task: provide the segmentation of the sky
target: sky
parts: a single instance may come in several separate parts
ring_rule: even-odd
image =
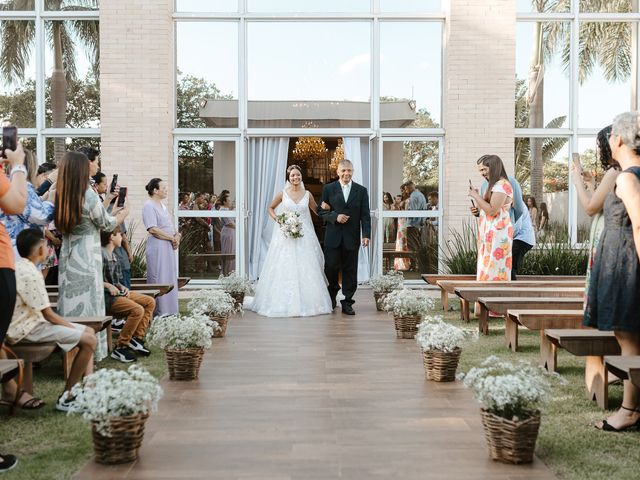
[[[323,12],[332,12],[337,13],[348,12],[369,13],[371,0],[247,0],[247,11],[252,12],[294,12],[298,13]],[[381,12],[415,12],[432,13],[441,11],[441,0],[379,0]],[[237,0],[177,0],[177,11],[204,12],[237,12],[238,4]]]

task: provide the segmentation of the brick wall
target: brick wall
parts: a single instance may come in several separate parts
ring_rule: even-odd
[[[482,154],[495,153],[503,159],[508,172],[512,173],[514,169],[514,116],[516,9],[516,2],[512,0],[450,0],[446,25],[444,67],[444,123],[446,131],[445,150],[444,221],[445,237],[450,229],[458,229],[465,219],[469,219],[468,179],[478,187],[481,179],[476,171],[476,161]]]
[[[173,46],[172,0],[108,0],[100,3],[100,17],[101,76],[100,80],[101,108],[102,166],[109,179],[113,173],[119,173],[119,184],[129,186],[130,219],[140,220],[143,202],[148,198],[144,187],[151,178],[158,177],[168,180],[172,192],[173,178],[172,136],[173,118],[173,79],[174,75]],[[138,228],[139,235],[143,228]]]

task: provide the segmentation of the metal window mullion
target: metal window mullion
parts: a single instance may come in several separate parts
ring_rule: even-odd
[[[444,202],[440,200],[443,198],[444,178],[444,138],[440,137],[439,140],[439,163],[438,174],[439,178],[438,189],[439,200],[438,201],[438,211],[437,209],[438,219],[438,273],[444,273],[444,259],[442,246],[444,239],[443,229],[444,207]]]
[[[421,128],[380,128],[379,131],[381,136],[388,138],[393,137],[405,137],[409,136],[416,137],[422,136],[427,137],[439,137],[445,135],[445,129],[441,128],[431,128],[427,129]]]
[[[341,137],[369,137],[376,132],[370,128],[358,129],[342,129],[334,128],[330,129],[312,128],[285,128],[281,129],[267,128],[247,128],[245,135],[249,138],[258,137],[286,137],[311,136],[332,137],[336,138]]]
[[[26,20],[34,20],[38,17],[35,11],[0,11],[0,21],[5,20],[19,21]]]
[[[43,11],[39,16],[45,20],[99,20],[99,11]]]
[[[570,173],[570,164],[573,152],[579,152],[577,131],[579,126],[579,90],[578,86],[579,74],[579,33],[580,21],[577,15],[571,23],[570,48],[570,90],[571,100],[570,104],[571,118],[570,128],[572,129],[572,139],[569,151],[568,166],[568,170]],[[577,244],[577,192],[572,182],[568,181],[569,188],[568,215],[569,237],[571,244]],[[572,11],[579,12],[579,0],[571,0],[572,6]]]
[[[36,77],[36,106],[36,153],[40,163],[46,161],[46,143],[44,135],[45,123],[45,60],[44,50],[46,47],[44,21],[41,16],[43,5],[43,0],[36,0],[35,5],[35,9],[36,17],[35,21]]]
[[[371,113],[370,125],[375,132],[379,132],[380,126],[380,90],[381,72],[380,53],[381,49],[380,32],[380,22],[376,17],[371,24],[370,69],[370,85]]]

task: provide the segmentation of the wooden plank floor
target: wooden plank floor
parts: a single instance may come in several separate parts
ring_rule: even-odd
[[[392,318],[376,311],[370,290],[358,291],[355,318],[339,314],[303,319],[268,319],[249,313],[230,322],[226,338],[216,340],[204,360],[199,381],[184,383],[163,381],[165,395],[156,414],[150,418],[139,460],[133,464],[111,467],[96,465],[92,460],[76,475],[76,479],[236,479],[240,480],[347,479],[444,479],[543,480],[555,478],[541,460],[527,466],[505,465],[489,460],[484,441],[478,406],[460,383],[425,382],[419,349],[413,340],[396,340]]]

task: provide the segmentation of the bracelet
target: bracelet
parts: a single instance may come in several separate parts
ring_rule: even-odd
[[[25,166],[23,165],[16,165],[11,168],[10,177],[10,179],[12,179],[15,173],[20,172],[24,173],[26,178],[27,174],[27,170]]]

